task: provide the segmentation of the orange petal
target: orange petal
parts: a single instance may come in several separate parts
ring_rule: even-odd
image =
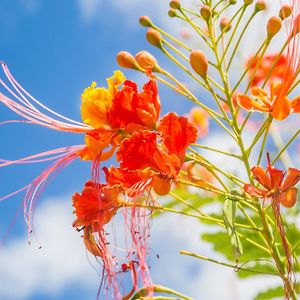
[[[251,171],[255,179],[267,189],[270,190],[272,189],[272,187],[270,179],[265,170],[260,166],[256,166],[252,168]]]
[[[289,168],[288,171],[286,178],[282,186],[282,191],[284,191],[291,187],[295,186],[299,181],[300,179],[300,171],[297,169],[293,168]]]
[[[291,102],[291,107],[294,113],[300,113],[300,96],[298,96],[294,98]]]
[[[264,96],[268,96],[268,94],[264,89],[257,87],[253,87],[251,90],[251,94],[255,97]]]
[[[265,197],[266,197],[268,193],[268,192],[257,188],[249,184],[245,184],[244,187],[244,191],[250,195],[254,197],[260,197],[258,198]]]
[[[129,170],[134,170],[151,168],[161,173],[170,177],[176,177],[179,172],[181,167],[181,163],[179,159],[176,155],[172,155],[166,152],[164,148],[159,145],[157,139],[158,134],[150,131],[145,130],[143,131],[135,132],[129,137],[123,140],[120,145],[119,149],[117,152],[117,159],[120,163],[121,168],[125,168]]]
[[[103,257],[103,256],[102,252],[100,248],[96,242],[92,232],[90,228],[88,227],[84,229],[84,233],[83,240],[86,247],[89,252],[96,256]]]
[[[238,94],[237,97],[237,101],[238,105],[245,109],[245,110],[252,111],[254,110],[262,112],[269,112],[270,110],[270,108],[264,105],[260,105],[259,103],[255,101],[250,97],[246,95],[242,94]]]
[[[284,207],[289,208],[294,206],[297,200],[297,192],[298,192],[297,188],[293,187],[287,189],[284,193],[280,194],[279,198],[280,202]]]
[[[271,114],[277,120],[283,120],[286,118],[287,118],[291,111],[291,104],[287,97],[277,97],[274,102]]]
[[[169,113],[161,119],[159,124],[158,129],[163,135],[163,143],[167,148],[169,153],[174,154],[179,156],[182,162],[183,162],[185,154],[186,149],[189,145],[197,140],[197,135],[198,133],[196,128],[190,123],[186,117],[181,117],[174,113]]]
[[[271,181],[272,189],[276,189],[280,187],[282,183],[285,173],[285,171],[272,167],[269,169],[270,177]]]

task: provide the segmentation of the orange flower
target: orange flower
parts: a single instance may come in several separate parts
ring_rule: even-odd
[[[190,144],[195,142],[197,139],[198,132],[194,125],[191,124],[186,117],[181,117],[174,113],[169,113],[160,120],[159,124],[158,129],[163,135],[163,142],[168,150],[169,154],[173,154],[177,155],[180,159],[182,164],[184,159],[186,149]]]
[[[204,109],[197,107],[195,107],[190,111],[189,116],[189,121],[197,128],[198,132],[198,137],[204,137],[208,134],[209,126],[209,121],[208,114]]]
[[[77,218],[72,225],[75,227],[91,227],[92,232],[96,232],[102,229],[102,227],[110,221],[117,211],[120,206],[119,195],[119,190],[116,188],[110,188],[105,185],[96,184],[90,181],[88,181],[85,185],[83,190],[81,194],[77,193],[74,194],[72,200],[73,200],[74,212]]]
[[[251,57],[246,64],[246,67],[249,68],[248,75],[249,73],[249,81],[253,77],[251,83],[251,87],[257,86],[265,80],[272,68],[268,81],[269,80],[270,82],[277,79],[282,80],[285,76],[287,71],[286,67],[287,63],[287,57],[283,54],[279,57],[278,61],[274,67],[273,66],[274,61],[278,58],[278,54],[273,54],[267,55],[262,58],[258,56],[256,57]],[[262,61],[259,63],[260,59]],[[257,67],[258,63],[260,65]]]
[[[150,81],[143,86],[143,92],[139,93],[138,92],[136,83],[128,80],[124,82],[122,90],[117,93],[114,99],[111,111],[110,112],[110,121],[113,127],[121,128],[126,131],[131,132],[135,130],[135,128],[144,128],[154,129],[160,113],[160,104],[156,82],[151,77]]]
[[[275,84],[271,82],[270,89],[270,96],[266,91],[262,89],[257,87],[253,87],[251,91],[252,97],[244,94],[238,94],[237,99],[238,104],[243,108],[249,111],[253,111],[266,112],[270,113],[275,119],[280,120],[287,118],[290,113],[300,113],[300,96],[295,97],[291,102],[287,97],[282,94],[282,84],[280,83]]]
[[[145,129],[150,129],[154,128],[160,113],[160,104],[158,94],[157,85],[153,78],[143,86],[143,92],[138,93],[137,86],[134,82],[126,80],[124,76],[120,71],[116,71],[113,77],[108,79],[108,89],[102,88],[96,88],[96,83],[92,83],[91,87],[86,88],[82,96],[82,104],[81,109],[83,121],[94,128],[94,132],[87,134],[85,138],[86,149],[79,153],[82,160],[95,160],[98,156],[101,161],[109,158],[113,154],[116,147],[125,134],[131,133],[136,130]],[[117,89],[123,84],[121,91]],[[109,150],[105,149],[111,146]],[[103,154],[102,150],[106,150]]]
[[[300,170],[293,168],[289,168],[286,177],[285,176],[286,172],[282,170],[277,169],[271,166],[270,161],[267,170],[265,170],[260,166],[256,166],[251,169],[251,171],[256,181],[258,181],[264,188],[258,188],[250,184],[246,184],[244,187],[245,192],[255,197],[264,198],[272,198],[272,200],[280,202],[283,206],[288,207],[292,207],[296,203],[297,197],[297,188],[293,187],[300,181]]]
[[[197,129],[184,117],[180,117],[174,113],[169,113],[160,120],[158,128],[160,132],[153,132],[146,130],[136,132],[121,142],[120,147],[117,152],[117,160],[120,161],[120,168],[112,168],[105,170],[106,174],[107,182],[112,185],[117,184],[127,188],[129,194],[134,194],[143,192],[147,187],[151,186],[157,194],[164,195],[168,193],[170,189],[171,181],[177,178],[184,160],[185,152],[190,143],[196,142],[197,136]],[[160,144],[158,138],[160,138]]]

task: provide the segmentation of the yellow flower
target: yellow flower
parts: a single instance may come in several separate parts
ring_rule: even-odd
[[[118,90],[118,88],[126,79],[121,71],[115,71],[113,76],[107,79],[108,89],[101,87],[96,87],[96,82],[93,82],[90,87],[86,88],[83,93],[82,96],[81,114],[83,122],[90,125],[96,129],[109,125],[108,118],[108,114],[112,105],[113,98]]]

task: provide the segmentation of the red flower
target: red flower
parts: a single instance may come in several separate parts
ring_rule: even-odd
[[[182,163],[184,159],[186,149],[189,145],[197,140],[197,136],[198,132],[194,125],[191,124],[186,117],[181,117],[174,113],[169,113],[160,120],[159,124],[158,129],[163,135],[163,142],[167,149],[169,154],[176,154],[180,158]]]
[[[161,119],[158,128],[161,132],[153,132],[146,130],[136,132],[121,142],[120,147],[117,152],[117,160],[120,161],[120,168],[111,168],[106,171],[106,178],[109,185],[114,184],[123,185],[123,187],[129,188],[129,193],[136,191],[144,191],[146,187],[151,186],[157,194],[163,195],[168,193],[170,189],[171,181],[177,178],[184,160],[185,152],[190,143],[196,142],[197,136],[197,129],[192,125],[188,121],[186,117],[180,117],[174,113],[169,113]]]
[[[92,133],[88,133],[85,138],[86,148],[79,155],[84,160],[94,160],[100,155],[99,159],[102,161],[110,158],[119,142],[125,135],[141,129],[154,129],[160,113],[160,102],[158,96],[157,84],[150,74],[150,81],[144,85],[143,92],[138,93],[137,86],[133,81],[126,80],[121,71],[116,71],[114,76],[108,79],[109,89],[101,88],[97,88],[95,84],[85,90],[82,96],[82,117],[86,124],[92,125],[95,129]],[[118,87],[123,83],[123,87],[118,92]],[[111,149],[107,150],[110,145]]]
[[[250,184],[246,184],[244,187],[245,192],[255,197],[264,198],[271,198],[275,201],[279,201],[283,206],[288,207],[292,207],[296,203],[297,197],[297,188],[293,187],[300,181],[300,170],[293,168],[288,168],[287,176],[285,171],[277,169],[273,167],[269,164],[267,170],[265,170],[260,166],[256,166],[251,169],[253,175],[256,181],[258,181],[264,188],[258,188]]]
[[[290,113],[300,113],[300,96],[296,97],[290,101],[287,97],[282,94],[282,84],[279,83],[275,84],[272,83],[270,86],[270,96],[266,91],[262,89],[257,87],[253,87],[251,91],[253,97],[243,94],[238,94],[237,101],[240,106],[246,110],[251,111],[267,112],[271,114],[275,119],[280,120],[287,118]]]
[[[272,65],[277,58],[278,54],[273,54],[267,55],[262,58],[262,60],[260,56],[255,57],[251,57],[247,62],[246,67],[249,67],[249,79],[253,78],[251,82],[251,87],[257,86],[265,80],[272,68],[272,72],[270,73],[269,80],[271,82],[277,79],[282,80],[286,74],[287,70],[286,68],[287,62],[287,58],[285,55],[281,55],[278,60],[275,66]],[[252,73],[255,71],[255,74]]]
[[[92,232],[96,232],[100,230],[103,226],[109,222],[116,213],[120,206],[119,197],[119,190],[116,188],[110,188],[106,185],[96,184],[89,180],[85,185],[83,190],[81,194],[77,193],[74,194],[72,199],[74,208],[74,213],[77,217],[73,224],[74,227],[79,227],[83,226],[92,228]]]
[[[128,132],[131,132],[137,129],[143,128],[154,129],[160,113],[160,104],[156,82],[151,77],[150,81],[143,86],[143,92],[139,93],[138,92],[136,83],[128,80],[124,82],[122,90],[117,93],[113,101],[109,119],[113,127],[117,128],[121,128]]]

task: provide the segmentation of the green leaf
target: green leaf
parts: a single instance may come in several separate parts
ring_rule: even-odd
[[[228,200],[230,199],[226,198],[224,204],[223,214],[224,216],[224,221],[230,240],[230,241],[235,259],[238,260],[242,254],[243,252],[243,247],[240,239],[237,233],[235,225],[235,219],[237,203],[236,201]]]
[[[269,289],[266,291],[260,293],[256,295],[255,299],[253,300],[265,300],[277,298],[281,298],[281,300],[284,296],[284,290],[282,286],[277,286],[279,287]]]

